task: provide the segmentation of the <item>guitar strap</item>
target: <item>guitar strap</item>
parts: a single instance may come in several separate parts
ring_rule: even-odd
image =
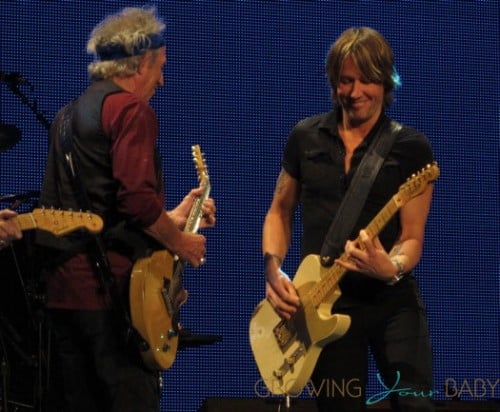
[[[106,254],[106,250],[103,239],[99,233],[92,236],[93,241],[89,242],[87,249],[87,253],[91,264],[105,293],[110,296],[113,308],[116,310],[118,317],[122,323],[126,341],[130,339],[137,343],[142,350],[147,343],[136,331],[132,326],[131,320],[127,309],[120,294]],[[74,101],[72,101],[63,109],[62,118],[58,125],[58,132],[64,157],[66,171],[70,179],[75,195],[75,199],[81,210],[91,211],[91,204],[87,192],[79,174],[78,163],[73,151],[73,133],[72,120]]]
[[[379,128],[369,147],[356,171],[354,176],[331,225],[323,243],[320,255],[322,266],[331,266],[336,258],[340,256],[345,244],[348,239],[365,203],[371,187],[377,175],[384,160],[387,156],[395,140],[398,133],[402,128],[401,124],[386,118]]]

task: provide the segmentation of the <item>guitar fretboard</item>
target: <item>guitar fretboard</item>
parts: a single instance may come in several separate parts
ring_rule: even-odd
[[[309,290],[307,297],[317,308],[331,294],[336,290],[338,284],[343,276],[346,272],[346,269],[335,263],[328,271],[322,280]],[[372,239],[377,236],[402,205],[398,201],[397,194],[391,198],[391,199],[373,219],[365,229],[368,235]],[[340,257],[341,260],[346,260],[348,257],[345,252]],[[355,242],[361,243],[358,237]]]
[[[200,183],[203,188],[203,193],[201,197],[196,198],[190,211],[185,227],[184,231],[187,232],[193,233],[197,231],[200,221],[202,217],[202,206],[204,201],[208,198],[210,190],[210,184],[208,178],[206,178]]]
[[[24,213],[26,214],[21,214],[15,217],[15,220],[19,227],[22,231],[27,230],[34,229],[38,226],[37,225],[36,221],[32,213]]]

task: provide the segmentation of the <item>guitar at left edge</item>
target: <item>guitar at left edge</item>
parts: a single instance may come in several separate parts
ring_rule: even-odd
[[[103,228],[103,219],[98,215],[93,213],[81,211],[64,210],[37,208],[30,212],[17,215],[14,219],[19,228],[23,231],[27,230],[36,229],[46,231],[58,236],[62,236],[77,230],[83,229],[95,234],[101,232]]]

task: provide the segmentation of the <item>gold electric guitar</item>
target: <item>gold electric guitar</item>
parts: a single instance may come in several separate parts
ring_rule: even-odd
[[[17,215],[14,219],[19,228],[23,231],[33,229],[37,229],[49,232],[57,236],[62,236],[77,230],[86,230],[92,233],[98,233],[102,231],[103,227],[103,221],[100,216],[89,212],[38,208],[31,212]]]
[[[187,291],[183,288],[182,281],[184,262],[166,250],[160,250],[152,253],[149,257],[139,259],[135,264],[131,273],[130,288],[130,308],[132,325],[141,336],[145,347],[141,351],[143,359],[149,368],[155,370],[163,370],[172,366],[177,352],[179,336],[179,308],[187,299]],[[202,217],[202,203],[208,198],[210,191],[210,183],[204,159],[199,145],[194,145],[192,149],[193,160],[197,170],[199,183],[203,190],[202,196],[196,199],[191,209],[184,231],[193,233],[197,231]]]
[[[266,299],[262,300],[256,308],[250,321],[249,332],[250,343],[258,369],[263,380],[270,392],[277,395],[298,395],[306,385],[311,376],[322,349],[325,345],[343,336],[350,326],[350,317],[342,314],[331,314],[331,307],[340,296],[339,282],[347,270],[337,264],[330,267],[322,267],[319,255],[312,254],[305,257],[301,263],[293,280],[294,285],[298,292],[300,303],[297,313],[289,320],[282,319]],[[407,182],[400,186],[398,191],[368,225],[365,230],[372,239],[380,232],[395,213],[411,199],[423,193],[428,183],[438,179],[439,169],[435,162],[411,177]],[[340,259],[348,259],[344,252]]]

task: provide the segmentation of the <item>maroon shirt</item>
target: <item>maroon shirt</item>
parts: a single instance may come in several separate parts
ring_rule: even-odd
[[[154,223],[163,211],[164,195],[162,188],[159,194],[157,188],[161,186],[155,166],[155,150],[158,131],[158,123],[154,111],[147,103],[140,100],[133,94],[124,92],[109,95],[103,103],[102,122],[103,130],[112,141],[111,150],[113,176],[119,183],[118,196],[118,210],[129,217],[136,224],[145,228]],[[82,310],[96,310],[109,307],[109,299],[102,293],[99,282],[85,254],[78,254],[57,268],[48,278],[47,306],[51,308]],[[110,251],[108,257],[112,271],[121,290],[127,290],[129,276],[133,263],[129,257]]]

